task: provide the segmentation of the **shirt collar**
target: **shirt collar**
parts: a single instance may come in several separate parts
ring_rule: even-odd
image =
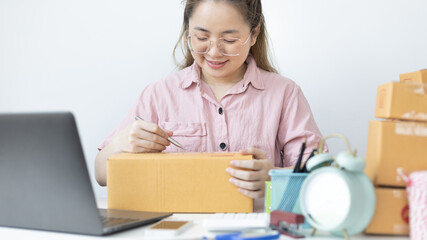
[[[197,64],[195,60],[192,65],[187,68],[188,72],[188,74],[186,74],[186,76],[182,81],[180,85],[180,87],[185,89],[191,86],[192,84],[193,83],[200,84],[200,69]]]
[[[260,77],[260,70],[257,66],[255,60],[251,54],[250,53],[247,59],[246,58],[247,68],[242,81],[245,87],[246,86],[250,83],[255,89],[262,90],[264,89],[264,85],[263,82]]]
[[[260,72],[259,74],[260,69],[257,66],[255,60],[251,54],[249,54],[247,59],[246,60],[247,68],[242,81],[245,87],[246,86],[250,83],[255,88],[259,90],[263,90],[264,89],[264,85],[260,77],[259,78]],[[192,84],[193,83],[200,84],[200,68],[195,61],[194,61],[192,65],[188,68],[188,77],[185,77],[182,81],[180,85],[180,87],[185,89],[191,86]]]

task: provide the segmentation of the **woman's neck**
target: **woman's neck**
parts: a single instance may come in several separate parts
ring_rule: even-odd
[[[215,97],[219,103],[221,99],[223,98],[228,91],[229,90],[237,83],[243,79],[245,73],[247,68],[247,64],[245,63],[239,69],[235,71],[235,73],[230,76],[225,77],[221,78],[213,77],[209,75],[204,75],[202,71],[200,74],[201,80],[207,83],[210,88],[215,96]]]
[[[200,76],[201,80],[206,82],[209,86],[214,87],[223,87],[230,86],[230,88],[243,79],[245,73],[247,68],[247,64],[245,62],[242,66],[231,75],[224,77],[219,77],[221,78],[210,76],[212,75],[203,74],[203,71],[201,71]]]

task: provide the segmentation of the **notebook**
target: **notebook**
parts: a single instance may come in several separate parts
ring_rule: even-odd
[[[152,223],[171,215],[171,213],[131,211],[107,209],[97,209],[93,192],[74,117],[71,113],[26,113],[22,114],[0,114],[0,226],[34,229],[96,235],[104,235],[127,229]]]

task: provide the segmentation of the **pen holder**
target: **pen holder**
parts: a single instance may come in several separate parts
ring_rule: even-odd
[[[302,214],[300,207],[299,198],[301,188],[304,181],[309,173],[295,173],[291,170],[274,169],[269,171],[269,175],[271,176],[270,193],[270,210],[272,211],[277,210]],[[301,226],[304,228],[310,228],[310,225],[306,222]]]

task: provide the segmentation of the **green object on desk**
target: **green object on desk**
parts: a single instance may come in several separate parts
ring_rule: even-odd
[[[264,203],[265,209],[265,213],[270,213],[271,211],[271,183],[270,181],[266,181],[265,184],[265,205]]]

